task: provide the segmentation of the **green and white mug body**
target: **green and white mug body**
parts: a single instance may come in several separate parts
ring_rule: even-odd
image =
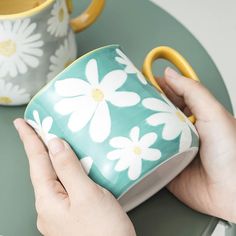
[[[71,0],[1,0],[0,3],[0,105],[20,105],[28,103],[31,97],[43,86],[77,58],[77,49],[74,32],[78,32],[86,28],[94,21],[101,11],[104,4],[104,0],[93,0],[91,4],[84,13],[76,18],[71,20],[69,15],[72,10]]]
[[[192,161],[198,150],[199,140],[197,132],[192,123],[179,109],[174,106],[162,92],[146,80],[145,76],[139,71],[122,51],[118,45],[112,45],[97,49],[79,58],[51,81],[32,99],[25,111],[25,118],[42,138],[46,145],[49,140],[56,136],[65,139],[71,146],[77,155],[88,174],[94,181],[110,191],[120,202],[124,209],[128,211],[143,202],[163,187],[185,168]],[[177,56],[177,52],[169,48],[161,47],[155,49],[146,57],[145,64],[153,58],[153,51],[164,52],[169,51]],[[144,66],[144,73],[148,72],[148,67]]]

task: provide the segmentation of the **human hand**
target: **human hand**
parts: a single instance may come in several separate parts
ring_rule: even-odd
[[[51,140],[48,144],[48,151],[31,127],[22,119],[16,119],[14,124],[24,145],[29,161],[30,173],[35,195],[35,203],[38,216],[37,221],[37,227],[42,234],[48,236],[127,236],[135,236],[135,231],[130,220],[117,201],[108,191],[96,184],[87,176],[75,154],[67,143],[58,138]]]
[[[236,121],[210,93],[210,92],[199,83],[181,76],[169,68],[165,72],[165,78],[157,80],[163,90],[172,102],[188,115],[190,115],[190,111],[195,115],[196,119],[195,125],[200,137],[200,158],[198,157],[179,175],[167,186],[172,193],[183,202],[192,208],[203,213],[209,214],[236,223],[236,146]]]

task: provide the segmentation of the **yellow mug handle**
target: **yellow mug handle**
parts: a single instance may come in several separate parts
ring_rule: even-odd
[[[105,4],[105,0],[92,0],[91,4],[88,7],[82,14],[75,18],[70,21],[71,28],[72,28],[74,32],[79,32],[85,29],[91,25],[97,18],[100,14]],[[73,5],[72,0],[66,0],[67,5],[69,13],[71,13],[73,10]]]
[[[175,50],[169,47],[165,46],[155,48],[149,52],[144,61],[143,68],[142,70],[144,75],[151,83],[151,84],[161,92],[164,93],[163,91],[158,84],[153,74],[152,69],[152,65],[155,60],[160,59],[165,59],[169,61],[174,64],[185,77],[192,79],[196,81],[200,81],[198,77],[191,66],[181,54],[180,54]],[[192,122],[193,124],[196,120],[194,116],[193,115],[187,118]]]

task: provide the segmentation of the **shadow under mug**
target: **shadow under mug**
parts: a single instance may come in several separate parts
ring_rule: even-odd
[[[77,47],[74,32],[80,32],[92,24],[100,14],[104,6],[105,0],[93,0],[87,9],[80,15],[74,19],[70,19],[70,13],[73,11],[72,0],[1,0],[0,3],[0,105],[5,105],[9,106],[16,105],[20,105],[28,103],[31,97],[43,86],[77,58]]]
[[[177,66],[184,75],[198,81],[197,76],[186,60],[176,51],[168,47],[161,47],[153,49],[146,57],[143,68],[143,75],[131,62],[118,45],[110,45],[90,52],[78,59],[52,80],[32,99],[25,111],[25,118],[41,137],[46,144],[51,139],[56,136],[64,139],[69,143],[76,153],[86,171],[93,180],[110,191],[120,202],[127,212],[147,199],[163,187],[185,168],[192,160],[198,151],[199,141],[198,135],[192,123],[193,117],[188,118],[168,100],[157,83],[152,73],[152,62],[159,58],[167,59]]]

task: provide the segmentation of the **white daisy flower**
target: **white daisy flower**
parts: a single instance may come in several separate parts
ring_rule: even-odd
[[[25,89],[20,88],[18,85],[15,85],[15,86],[11,83],[4,83],[6,82],[2,79],[0,79],[0,105],[15,105],[26,104],[30,99],[30,94],[26,93]]]
[[[91,157],[87,156],[88,157],[85,157],[81,159],[80,160],[81,164],[83,167],[86,173],[89,174],[93,163],[93,159]]]
[[[58,74],[75,60],[77,55],[76,44],[74,35],[71,30],[68,38],[64,40],[64,44],[62,45],[56,50],[55,54],[50,57],[50,62],[52,63],[49,68],[50,71],[48,75],[47,74],[48,81],[49,81],[55,77]]]
[[[191,130],[197,135],[198,135],[196,130],[194,126],[184,114],[177,108],[162,94],[163,101],[159,99],[153,98],[148,98],[144,99],[142,103],[144,107],[157,112],[147,118],[146,120],[149,125],[154,126],[164,124],[162,135],[164,139],[168,140],[172,140],[176,138],[180,135],[179,153],[187,149],[191,146],[192,140]]]
[[[71,114],[68,123],[68,127],[72,132],[76,132],[85,127],[90,120],[89,133],[94,142],[102,142],[109,136],[111,129],[111,118],[108,103],[118,107],[128,107],[136,105],[140,100],[139,95],[133,92],[123,91],[116,91],[125,83],[127,76],[123,70],[114,70],[105,75],[103,79],[99,82],[99,76],[97,62],[95,59],[91,59],[87,64],[85,74],[88,82],[78,78],[72,78],[56,81],[55,86],[56,91],[60,96],[65,97],[55,104],[55,110],[62,115],[66,115]]]
[[[115,170],[119,172],[123,171],[128,169],[128,176],[131,180],[135,180],[141,176],[142,170],[142,161],[156,161],[161,158],[161,153],[159,149],[151,148],[152,145],[156,142],[157,138],[157,134],[153,132],[144,135],[140,138],[140,131],[139,127],[133,127],[130,132],[129,138],[120,136],[121,137],[115,137],[110,140],[110,145],[117,149],[112,151],[107,154],[107,158],[110,160],[119,160],[115,166]]]
[[[127,74],[136,74],[140,82],[145,85],[147,84],[147,82],[144,76],[143,75],[134,65],[129,59],[120,49],[116,49],[116,51],[119,56],[120,57],[115,57],[116,61],[121,64],[125,65],[125,69],[124,69]]]
[[[28,119],[27,121],[35,130],[42,139],[45,144],[46,144],[52,139],[58,136],[55,135],[48,132],[52,129],[51,128],[53,123],[53,118],[49,116],[43,119],[42,122],[41,124],[41,122],[38,111],[36,110],[34,110],[33,113],[34,120],[32,120]]]
[[[69,16],[65,0],[56,0],[54,5],[51,11],[51,16],[48,21],[48,26],[47,31],[52,35],[56,37],[62,37],[66,35],[68,30],[69,22]]]
[[[31,23],[31,20],[27,18],[23,20],[9,21],[7,20],[0,22],[0,77],[8,76],[15,77],[19,74],[24,74],[28,71],[28,67],[35,68],[39,65],[39,59],[43,54],[42,47],[44,43],[41,39],[41,34],[38,33],[34,34],[37,24],[35,23]]]

